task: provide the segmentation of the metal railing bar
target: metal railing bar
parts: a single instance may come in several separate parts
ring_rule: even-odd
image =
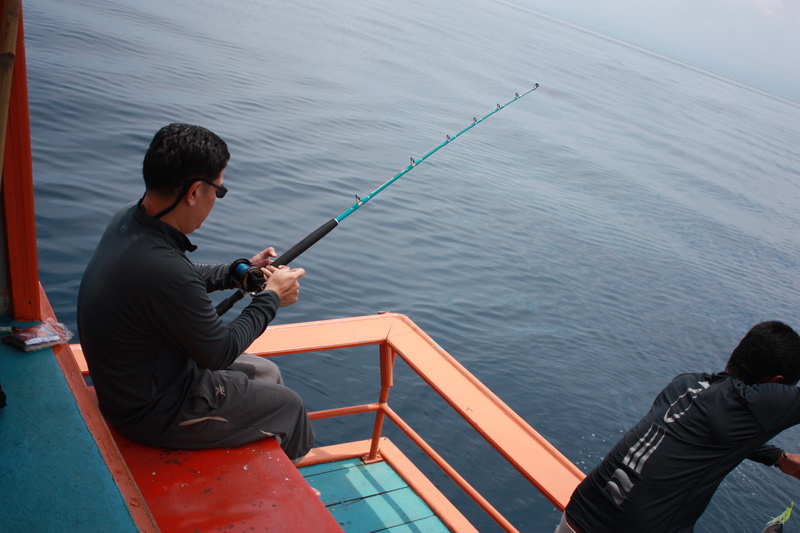
[[[318,420],[343,416],[373,412],[382,410],[380,404],[376,403],[370,403],[372,404],[367,404],[323,410],[308,413],[309,419],[313,421]]]

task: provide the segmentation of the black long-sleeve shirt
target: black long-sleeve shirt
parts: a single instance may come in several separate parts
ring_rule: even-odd
[[[122,434],[140,442],[157,445],[159,435],[173,424],[197,376],[198,367],[214,370],[226,368],[263,332],[274,317],[280,304],[278,296],[272,291],[265,291],[253,298],[240,315],[227,326],[219,317],[207,293],[214,290],[235,288],[235,282],[228,274],[228,265],[195,265],[184,254],[196,248],[182,232],[144,213],[135,202],[123,208],[111,220],[83,276],[78,296],[78,327],[80,339],[103,414]]]
[[[678,375],[656,398],[650,410],[615,446],[603,460],[576,489],[566,509],[566,515],[586,533],[611,532],[691,532],[724,477],[746,457],[772,466],[778,459],[782,450],[765,443],[783,430],[800,423],[800,391],[797,387],[773,383],[747,385],[730,375],[701,373]]]

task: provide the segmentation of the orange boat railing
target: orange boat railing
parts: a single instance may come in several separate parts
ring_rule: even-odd
[[[362,458],[366,461],[376,460],[387,444],[381,437],[384,421],[387,417],[406,435],[492,518],[506,531],[516,531],[513,525],[498,511],[389,406],[389,392],[393,385],[395,360],[398,356],[487,441],[504,458],[558,508],[563,510],[574,488],[585,476],[580,470],[407,317],[400,314],[385,313],[369,316],[276,326],[272,326],[252,344],[247,352],[265,356],[321,351],[367,345],[379,345],[381,391],[377,402],[319,411],[310,414],[311,420],[316,420],[375,411],[376,415],[368,453]],[[329,454],[312,454],[300,466],[337,459]],[[343,457],[364,455],[355,448],[344,447],[335,452]],[[447,524],[456,530],[464,529],[456,524]]]
[[[312,421],[357,414],[376,412],[371,439],[313,449],[298,467],[356,457],[360,457],[366,462],[384,460],[395,468],[452,531],[476,531],[472,525],[405,456],[392,442],[382,436],[384,422],[387,417],[438,466],[444,473],[506,531],[518,530],[443,458],[401,417],[389,405],[389,393],[394,384],[394,367],[398,356],[465,420],[470,424],[483,439],[560,510],[566,506],[574,489],[585,476],[579,469],[406,316],[392,313],[377,315],[272,326],[247,349],[249,353],[267,357],[375,345],[379,347],[380,371],[380,389],[377,402],[336,408],[309,413]],[[76,363],[82,374],[89,375],[80,345],[72,345],[67,349],[72,366]],[[74,387],[83,395],[85,387]]]

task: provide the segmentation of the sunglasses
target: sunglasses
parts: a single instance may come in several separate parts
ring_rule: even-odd
[[[215,194],[218,199],[224,198],[224,197],[229,190],[223,186],[218,185],[206,179],[198,178],[197,181],[202,181],[210,185],[216,189]]]
[[[215,194],[216,198],[220,199],[224,197],[228,191],[225,187],[216,184],[204,178],[197,177],[189,180],[185,183],[174,201],[171,205],[154,216],[154,218],[158,219],[173,210],[181,201],[193,183],[200,181],[207,183],[216,189]]]

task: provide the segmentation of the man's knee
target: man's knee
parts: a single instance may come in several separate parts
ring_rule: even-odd
[[[262,382],[282,385],[283,383],[281,372],[277,364],[267,358],[245,353],[242,353],[228,369],[243,371],[250,379]]]
[[[305,405],[301,396],[293,390],[285,387],[281,400],[286,409],[298,414],[305,414]]]
[[[281,385],[283,384],[281,372],[277,364],[267,358],[259,357],[259,363],[256,367],[256,379]]]

